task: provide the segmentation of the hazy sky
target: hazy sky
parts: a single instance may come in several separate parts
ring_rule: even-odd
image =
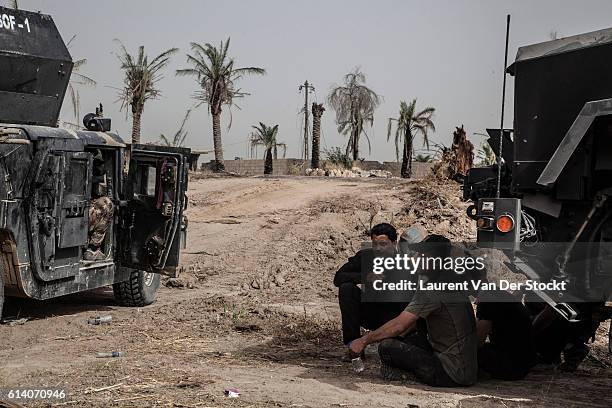
[[[304,103],[297,86],[307,79],[317,88],[311,99],[323,102],[332,85],[341,82],[343,75],[358,65],[367,76],[367,84],[385,98],[375,114],[374,128],[369,131],[372,141],[372,153],[368,155],[366,143],[362,143],[362,155],[379,160],[395,159],[394,145],[386,141],[387,120],[398,113],[400,101],[418,98],[418,106],[434,105],[437,131],[430,139],[448,145],[455,126],[464,124],[468,134],[499,126],[505,19],[507,12],[512,15],[509,64],[513,61],[518,46],[549,40],[552,30],[561,37],[611,26],[612,1],[497,1],[493,0],[469,1],[360,1],[356,0],[318,1],[259,0],[255,1],[160,1],[20,0],[20,8],[51,14],[65,40],[78,35],[69,49],[74,59],[87,58],[88,62],[81,71],[98,81],[97,88],[80,88],[83,115],[102,101],[107,116],[112,116],[114,130],[128,140],[132,121],[120,113],[115,88],[122,85],[122,75],[115,54],[118,45],[112,39],[120,39],[132,53],[141,44],[150,56],[172,47],[180,48],[159,85],[164,95],[160,99],[147,102],[143,118],[142,136],[144,141],[156,141],[161,133],[174,134],[186,111],[194,102],[195,80],[188,77],[175,77],[175,70],[186,66],[185,57],[190,42],[214,43],[231,37],[230,53],[239,66],[260,66],[267,70],[267,76],[247,77],[238,85],[252,95],[238,102],[242,110],[233,109],[233,125],[227,133],[228,114],[222,116],[225,159],[248,156],[247,139],[253,123],[280,124],[279,139],[289,144],[288,157],[299,157],[301,124],[298,112]],[[212,148],[211,119],[204,105],[194,112],[188,124],[187,146],[198,148]],[[346,141],[336,130],[333,111],[328,106],[322,120],[323,147],[344,146]],[[505,126],[512,126],[513,83],[509,81]],[[63,119],[73,120],[68,105],[63,108]],[[481,138],[473,135],[474,144],[479,145]]]

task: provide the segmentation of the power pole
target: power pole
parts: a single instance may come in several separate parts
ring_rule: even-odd
[[[305,83],[299,86],[299,91],[305,90],[304,95],[305,95],[304,112],[305,117],[304,130],[303,158],[306,162],[309,158],[309,145],[308,130],[309,128],[308,123],[309,119],[308,102],[308,96],[309,92],[313,92],[315,89],[306,79]]]

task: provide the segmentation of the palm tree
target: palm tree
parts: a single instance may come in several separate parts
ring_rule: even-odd
[[[267,126],[263,123],[259,121],[259,126],[251,126],[257,131],[252,134],[250,142],[252,147],[260,145],[264,147],[264,155],[265,159],[264,170],[264,174],[272,174],[273,170],[273,154],[275,159],[277,158],[277,151],[278,147],[283,148],[283,157],[285,156],[286,150],[286,144],[277,142],[278,125],[271,126]]]
[[[369,149],[371,148],[369,138],[363,126],[367,124],[372,125],[374,119],[373,114],[375,109],[380,105],[381,99],[376,93],[365,85],[366,80],[365,76],[358,67],[344,76],[344,85],[333,87],[327,99],[329,105],[333,108],[336,113],[336,121],[339,133],[349,136],[346,150],[347,154],[352,152],[353,161],[359,160],[359,140],[362,133],[364,134],[368,142]]]
[[[400,156],[400,145],[403,145],[402,152],[401,178],[410,178],[412,174],[412,162],[414,137],[419,133],[423,136],[424,144],[429,150],[428,130],[435,131],[435,126],[432,120],[433,114],[436,108],[428,107],[419,112],[416,111],[416,98],[408,105],[404,100],[400,104],[399,118],[389,118],[387,133],[387,140],[389,140],[392,134],[393,122],[397,122],[396,126],[395,137],[396,156],[398,161]]]
[[[160,95],[160,91],[157,87],[157,83],[162,77],[160,71],[167,66],[171,55],[177,52],[178,48],[172,48],[165,51],[154,58],[150,61],[144,50],[144,46],[139,46],[137,56],[132,56],[127,50],[123,44],[119,43],[121,48],[121,52],[118,57],[125,75],[124,80],[124,87],[120,90],[119,95],[122,110],[130,105],[133,120],[132,133],[132,144],[140,143],[141,121],[145,103],[148,99],[155,99]]]
[[[78,88],[80,86],[89,86],[94,87],[98,84],[95,80],[79,71],[87,62],[87,59],[80,59],[73,62],[73,67],[70,80],[69,79],[68,88],[75,120],[75,124],[78,124],[80,120],[80,96]],[[71,39],[65,44],[69,49],[76,36],[74,34]]]
[[[206,103],[213,120],[213,140],[215,155],[215,162],[214,171],[222,172],[225,168],[224,164],[221,134],[220,117],[223,105],[231,106],[235,104],[233,99],[249,95],[237,88],[236,83],[241,77],[247,74],[256,74],[261,75],[265,74],[265,69],[256,67],[246,67],[238,68],[234,67],[235,62],[233,58],[228,57],[227,53],[230,42],[230,37],[224,43],[223,40],[218,48],[207,43],[203,45],[196,43],[190,43],[194,55],[187,54],[187,61],[191,68],[177,70],[177,75],[195,76],[200,89],[194,97],[202,103]],[[231,127],[231,120],[228,129]]]
[[[168,138],[164,134],[160,134],[160,140],[163,145],[173,147],[180,147],[183,145],[184,141],[188,134],[188,133],[184,128],[189,117],[191,113],[191,109],[188,109],[183,119],[179,129],[175,133],[172,139]]]
[[[75,120],[75,123],[79,123],[80,117],[80,95],[77,86],[90,86],[94,87],[98,84],[95,80],[77,71],[87,63],[87,59],[81,59],[74,62],[73,69],[71,74],[71,78],[68,84],[68,88],[71,100],[71,103]]]
[[[321,122],[321,117],[325,109],[322,104],[313,103],[311,111],[312,111],[313,118],[312,149],[311,168],[315,169],[319,168],[320,156],[320,144]]]

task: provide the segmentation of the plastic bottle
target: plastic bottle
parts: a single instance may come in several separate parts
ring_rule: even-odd
[[[112,316],[108,315],[104,316],[99,316],[93,319],[89,319],[88,322],[88,324],[95,325],[106,324],[111,322],[112,320]]]
[[[362,359],[360,358],[362,357],[358,357],[351,359],[351,365],[354,372],[358,374],[364,371],[365,367]]]

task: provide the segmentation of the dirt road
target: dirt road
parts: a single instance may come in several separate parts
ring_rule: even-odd
[[[116,307],[108,288],[44,303],[11,299],[5,309],[8,317],[29,319],[23,325],[0,325],[0,386],[62,387],[68,389],[68,398],[56,403],[35,402],[24,406],[166,407],[265,406],[322,407],[423,407],[611,406],[612,362],[605,349],[604,327],[600,329],[600,341],[593,346],[593,354],[575,374],[565,374],[540,366],[524,381],[510,383],[487,381],[470,388],[437,390],[413,383],[385,384],[379,377],[375,348],[369,351],[366,372],[356,376],[342,360],[336,292],[331,282],[336,268],[359,247],[369,222],[392,221],[400,225],[425,216],[429,229],[463,238],[473,233],[471,223],[458,215],[465,206],[457,200],[458,185],[438,186],[438,195],[415,198],[420,185],[396,180],[370,180],[302,178],[216,178],[191,181],[189,192],[189,240],[181,258],[185,271],[161,290],[156,304],[138,309]],[[88,317],[102,314],[113,315],[112,325],[88,326]],[[126,357],[98,360],[96,352],[123,351]],[[237,387],[242,393],[236,400],[222,396],[227,387]],[[433,210],[421,204],[429,199],[436,203]],[[412,210],[403,210],[408,202]]]

